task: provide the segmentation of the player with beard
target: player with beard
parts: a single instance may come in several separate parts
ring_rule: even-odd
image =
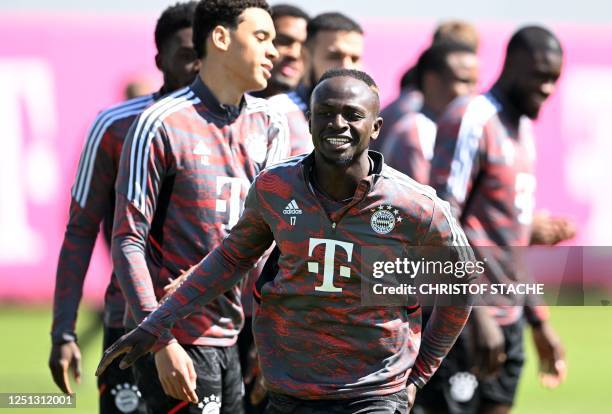
[[[112,360],[127,352],[121,364],[129,365],[152,348],[167,329],[239,281],[274,241],[280,248],[279,272],[261,285],[257,292],[260,304],[255,315],[254,330],[266,386],[271,395],[267,413],[351,413],[372,412],[394,414],[408,412],[417,389],[427,382],[461,330],[470,310],[468,305],[436,306],[432,318],[422,334],[418,307],[408,309],[404,306],[363,306],[360,293],[362,280],[370,273],[364,270],[364,247],[383,244],[392,249],[417,245],[446,246],[461,261],[472,257],[463,234],[450,213],[448,204],[437,198],[431,189],[386,166],[380,154],[368,150],[369,141],[376,138],[382,124],[377,86],[367,74],[353,70],[333,70],[324,75],[312,94],[310,126],[315,149],[313,153],[293,158],[263,171],[251,186],[242,217],[222,244],[194,267],[178,290],[139,326],[106,351],[97,372],[101,373]],[[370,224],[383,209],[394,217],[393,221]],[[178,378],[176,384],[187,384],[185,380]]]
[[[305,55],[306,72],[303,80],[296,90],[296,100],[306,113],[310,100],[310,96],[314,87],[325,72],[332,69],[361,69],[364,49],[363,29],[357,22],[342,13],[332,12],[320,14],[308,22]]]
[[[63,392],[72,393],[68,378],[68,369],[72,369],[78,383],[80,379],[80,352],[75,331],[75,327],[84,281],[101,223],[104,236],[110,244],[115,199],[114,186],[123,142],[133,120],[148,106],[165,95],[190,84],[197,74],[199,67],[192,41],[192,23],[196,2],[179,3],[164,10],[157,22],[155,30],[155,42],[158,52],[155,58],[156,65],[163,75],[164,83],[159,92],[123,102],[101,112],[90,129],[84,146],[72,192],[70,215],[58,263],[55,288],[51,351],[49,365],[54,381]],[[105,375],[98,378],[99,408],[101,413],[133,412],[140,405],[139,411],[144,408],[130,371],[123,371],[115,364],[108,369]],[[104,349],[125,333],[123,326],[125,302],[113,273],[105,295],[104,324]]]
[[[480,255],[488,257],[488,276],[493,284],[520,279],[520,270],[508,246],[525,246],[534,241],[533,214],[535,187],[534,165],[535,157],[531,120],[536,119],[542,105],[554,91],[561,72],[563,54],[561,44],[554,34],[542,27],[530,26],[518,30],[509,42],[501,75],[488,93],[475,97],[460,98],[451,105],[438,123],[438,131],[431,167],[430,183],[441,197],[449,201],[471,244]],[[532,327],[544,385],[557,386],[565,377],[564,353],[559,339],[548,322],[546,309],[528,302],[523,306],[504,306],[476,307],[470,319],[471,328],[464,331],[434,379],[418,396],[429,413],[510,413],[524,360],[523,345],[523,316]],[[551,238],[547,241],[552,244],[573,236],[573,229],[569,222],[559,219],[549,221]],[[498,246],[495,259],[487,254],[491,246]],[[475,369],[480,374],[478,380],[471,372]]]
[[[200,72],[191,85],[168,96],[145,110],[133,123],[123,148],[116,185],[116,201],[112,248],[113,264],[132,317],[136,324],[157,308],[167,283],[211,251],[226,237],[238,218],[250,183],[263,168],[286,157],[289,149],[285,118],[272,109],[266,100],[249,96],[246,92],[265,88],[277,53],[273,45],[275,31],[265,0],[203,0],[197,4],[193,21],[193,44],[200,62]],[[205,412],[242,413],[242,377],[235,343],[244,320],[240,299],[240,286],[233,285],[218,293],[212,301],[176,324],[151,356],[136,363],[135,374],[148,407],[154,412]],[[177,372],[188,372],[188,388],[176,387],[172,379],[177,377]]]

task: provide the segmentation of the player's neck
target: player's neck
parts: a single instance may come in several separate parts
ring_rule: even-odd
[[[205,59],[200,70],[199,75],[202,81],[213,94],[220,104],[227,105],[231,105],[235,106],[239,105],[246,91],[240,88],[239,83],[230,74],[217,64],[212,62],[212,59]]]
[[[337,201],[344,200],[354,195],[360,181],[370,175],[373,167],[366,150],[356,162],[346,166],[342,166],[329,163],[321,157],[315,152],[315,161],[313,171],[313,178],[318,188],[329,197]]]
[[[491,90],[492,94],[499,100],[502,105],[503,109],[503,116],[505,119],[505,121],[509,123],[511,127],[518,129],[520,122],[521,114],[519,110],[513,105],[510,98],[510,89],[512,86],[507,84],[503,79],[499,79],[495,84]]]

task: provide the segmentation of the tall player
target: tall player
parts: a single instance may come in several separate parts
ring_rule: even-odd
[[[191,24],[196,2],[177,4],[166,9],[158,19],[155,30],[155,42],[158,52],[155,59],[157,66],[163,74],[164,84],[157,93],[123,102],[100,113],[88,133],[72,192],[70,215],[58,264],[55,289],[51,352],[49,364],[54,381],[64,393],[73,393],[68,378],[69,368],[73,370],[76,380],[80,379],[80,353],[75,332],[75,325],[85,277],[97,235],[102,221],[104,235],[110,243],[115,197],[113,188],[124,138],[133,119],[155,100],[192,82],[200,66],[193,48]],[[100,401],[100,413],[129,412],[138,405],[138,394],[130,371],[120,371],[117,366],[111,366],[105,375],[98,378]],[[104,337],[104,349],[123,334],[123,317],[125,304],[116,279],[113,274],[105,296]]]
[[[402,307],[367,307],[362,305],[360,292],[365,259],[363,246],[384,244],[390,248],[401,249],[419,244],[450,247],[463,259],[467,253],[464,235],[451,215],[448,204],[438,199],[432,191],[385,165],[379,153],[367,151],[370,140],[375,139],[382,124],[376,84],[366,73],[353,70],[333,70],[324,75],[313,92],[310,124],[315,151],[262,171],[251,187],[242,217],[222,244],[191,270],[183,285],[136,329],[107,350],[97,372],[102,372],[110,361],[129,350],[121,365],[129,364],[153,347],[166,330],[240,280],[274,240],[280,248],[279,272],[261,286],[257,293],[261,302],[254,321],[254,330],[266,386],[270,393],[269,413],[355,413],[360,412],[407,413],[417,390],[433,373],[461,330],[470,310],[469,306],[438,306],[421,338],[420,312]],[[183,389],[188,387],[187,372],[174,379]],[[393,220],[375,220],[381,214],[393,216]],[[293,211],[284,213],[289,204]]]
[[[501,75],[488,93],[477,97],[460,99],[453,103],[439,122],[430,180],[439,195],[451,203],[471,244],[485,257],[486,246],[498,246],[502,248],[493,264],[489,259],[489,269],[493,280],[517,279],[518,270],[509,251],[502,249],[509,246],[527,246],[530,241],[535,185],[534,168],[535,154],[530,121],[536,119],[542,105],[553,92],[561,71],[563,54],[561,44],[554,34],[542,27],[530,26],[517,31],[509,42]],[[431,412],[470,413],[507,413],[511,410],[523,363],[523,310],[533,330],[536,348],[539,354],[541,371],[556,383],[562,381],[565,374],[563,347],[540,307],[476,307],[470,320],[474,331],[466,329],[438,373],[439,380],[428,385],[424,391],[431,396],[426,405]],[[559,220],[558,236],[562,239],[572,235],[568,223]],[[472,364],[480,368],[483,378],[478,381],[469,371]],[[474,340],[475,354],[468,342]],[[475,332],[471,338],[466,333]]]
[[[408,111],[389,128],[382,152],[388,165],[399,170],[422,184],[427,184],[429,180],[429,164],[433,154],[437,128],[436,123],[438,118],[455,98],[475,93],[478,78],[479,66],[478,58],[470,46],[460,43],[436,43],[422,53],[417,63],[416,70],[416,88],[422,95],[423,101],[420,109]]]
[[[286,119],[270,109],[268,102],[244,93],[266,88],[273,62],[278,55],[273,43],[275,32],[266,1],[261,0],[205,0],[198,3],[193,21],[194,47],[200,62],[200,72],[191,86],[173,93],[145,110],[132,125],[122,153],[116,187],[117,196],[112,251],[114,267],[132,316],[137,324],[157,308],[168,280],[179,277],[182,270],[199,261],[220,243],[238,219],[250,183],[263,168],[286,157],[289,150]],[[242,378],[235,342],[244,322],[239,287],[233,284],[217,292],[212,301],[178,323],[153,356],[142,360],[135,366],[135,374],[148,407],[155,412],[207,412],[242,413]],[[184,395],[172,385],[176,373],[189,368],[191,404],[176,400]]]

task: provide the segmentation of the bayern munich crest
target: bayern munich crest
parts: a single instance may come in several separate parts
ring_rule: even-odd
[[[398,210],[394,208],[390,205],[382,205],[377,208],[371,210],[373,213],[370,221],[372,229],[379,234],[386,234],[392,231],[396,225],[396,224],[401,222],[402,220]]]

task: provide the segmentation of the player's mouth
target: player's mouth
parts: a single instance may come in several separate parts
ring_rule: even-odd
[[[262,64],[261,66],[263,74],[266,79],[270,79],[273,66],[272,64]]]
[[[290,64],[285,64],[283,65],[282,65],[279,72],[284,76],[288,78],[293,78],[299,76],[299,69]]]
[[[352,140],[350,137],[342,136],[327,136],[329,137],[324,137],[322,141],[329,147],[336,150],[343,150],[348,148],[351,144]]]

